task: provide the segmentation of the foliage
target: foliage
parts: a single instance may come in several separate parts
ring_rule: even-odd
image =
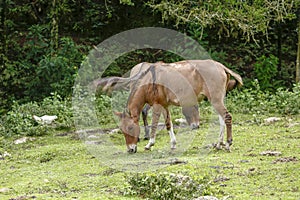
[[[71,106],[69,102],[62,99],[58,94],[54,93],[52,96],[45,98],[41,103],[34,102],[30,102],[25,104],[19,105],[16,101],[13,105],[10,111],[5,114],[1,119],[0,136],[10,137],[18,135],[27,136],[37,136],[44,135],[54,130],[65,129],[69,129],[73,127],[72,115],[72,111]],[[33,119],[33,115],[39,116],[48,115],[55,115],[59,118],[51,125],[42,124],[37,122]]]
[[[256,79],[253,83],[253,88],[247,88],[240,91],[233,91],[228,94],[226,101],[227,106],[230,111],[235,112],[241,113],[264,114],[270,114],[291,115],[300,114],[300,101],[299,97],[300,93],[300,84],[295,84],[291,92],[287,89],[279,88],[274,92],[265,91],[261,90],[260,85]]]
[[[210,54],[212,58],[217,60],[241,74],[246,86],[251,85],[251,81],[256,78],[260,81],[261,90],[280,87],[292,88],[294,81],[296,49],[296,12],[299,7],[299,2],[290,0],[281,2],[270,0],[246,1],[192,1],[183,0],[179,1],[151,0],[139,1],[135,0],[105,1],[99,1],[87,0],[83,2],[70,0],[54,1],[37,0],[32,2],[17,0],[7,0],[1,2],[0,13],[0,32],[1,38],[0,59],[0,114],[7,112],[14,101],[18,101],[20,104],[32,101],[41,101],[53,92],[55,92],[64,98],[71,96],[75,77],[85,56],[90,49],[109,37],[124,30],[140,27],[163,27],[176,29],[189,35],[201,44]],[[159,61],[172,62],[183,59],[176,55],[156,49],[140,49],[122,56],[113,62],[105,72],[104,76],[122,76],[136,64],[143,61],[154,62]],[[266,55],[273,55],[278,58],[277,75],[264,73],[274,67],[263,61],[263,55],[274,64],[276,60]],[[275,78],[279,80],[271,86],[267,80]],[[94,77],[100,75],[92,72],[88,76]],[[255,37],[255,43],[251,38]]]
[[[26,89],[23,93],[32,100],[37,100],[49,95],[52,92],[56,92],[62,96],[66,97],[71,95],[71,89],[74,83],[74,77],[75,77],[83,56],[80,52],[80,46],[76,45],[72,39],[68,38],[61,38],[60,41],[59,48],[53,56],[50,52],[43,52],[42,56],[32,56],[37,59],[37,63],[35,67],[33,73],[34,77],[30,77],[30,80],[25,84]]]
[[[113,113],[113,111],[120,111],[118,110],[114,110],[117,108],[112,108],[112,105],[115,105],[112,101],[117,99],[113,99],[105,95],[100,95],[100,97],[96,98],[97,111],[98,122],[103,126],[110,124],[114,122]],[[127,100],[125,99],[127,98],[120,99],[124,101]],[[118,102],[118,104],[115,104],[118,105],[120,104]],[[124,97],[123,95],[122,97]],[[121,101],[120,103],[121,104]]]
[[[0,97],[4,99],[17,100],[24,102],[36,100],[41,100],[50,95],[51,92],[55,92],[64,97],[70,96],[72,92],[71,89],[74,83],[74,78],[76,74],[83,57],[81,51],[81,46],[74,43],[72,39],[65,37],[60,38],[59,48],[54,55],[51,52],[51,48],[49,48],[48,40],[46,35],[47,27],[38,25],[30,26],[26,40],[23,45],[13,49],[16,53],[15,61],[7,61],[4,69],[1,74],[1,89],[6,94]],[[9,105],[12,102],[8,102]]]
[[[103,76],[122,76],[129,72],[133,66],[137,65],[138,63],[145,62],[156,63],[154,62],[162,61],[167,63],[170,62],[175,62],[183,59],[181,57],[171,52],[162,50],[160,49],[154,49],[146,48],[144,49],[139,49],[121,56],[114,61],[108,68],[104,73]]]
[[[137,195],[143,198],[152,199],[190,199],[208,194],[209,188],[208,183],[208,179],[204,178],[200,180],[195,180],[187,175],[166,173],[152,174],[139,173],[137,174],[126,175],[126,179],[129,183],[129,187],[124,194]]]
[[[188,0],[174,1],[176,0],[169,1],[161,0],[160,2],[154,1],[149,1],[148,5],[154,9],[162,13],[162,20],[174,20],[177,26],[181,24],[197,24],[202,30],[208,27],[217,28],[219,35],[236,37],[243,35],[248,41],[251,39],[255,39],[256,34],[260,33],[267,34],[270,22],[274,20],[277,21],[283,21],[287,19],[293,19],[297,17],[295,11],[298,5],[295,5],[293,0],[285,1],[279,4],[277,1],[271,0],[243,1],[226,1],[226,3],[220,0],[216,1],[194,1]]]
[[[263,56],[259,57],[254,65],[254,71],[257,78],[261,86],[262,86],[261,89],[264,90],[279,87],[276,85],[279,85],[277,80],[276,79],[277,71],[278,73],[277,67],[278,63],[278,59],[276,56],[272,55],[271,55],[268,57],[267,58],[264,54]]]

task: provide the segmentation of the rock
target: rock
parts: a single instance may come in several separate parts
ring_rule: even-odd
[[[120,129],[118,128],[114,129],[113,129],[108,133],[111,134],[112,134],[120,132]]]
[[[33,141],[36,139],[34,138],[27,137],[23,137],[21,138],[20,138],[14,141],[14,144],[19,144],[26,143],[28,141]]]
[[[11,154],[6,151],[2,154],[0,154],[0,159],[2,160],[6,157],[11,157]]]
[[[277,151],[273,151],[267,150],[269,151],[264,151],[260,153],[260,155],[267,156],[278,156],[282,154],[281,152]]]
[[[272,162],[275,163],[279,163],[292,162],[296,162],[299,160],[295,157],[281,157],[283,158],[279,158]]]
[[[215,177],[214,182],[222,182],[230,180],[230,178],[225,176],[220,176],[216,178]]]
[[[96,139],[99,138],[95,135],[90,135],[86,138],[89,139]]]
[[[54,120],[58,118],[56,115],[45,115],[41,117],[39,117],[35,115],[33,115],[34,120],[39,123],[45,124],[49,124],[53,123]]]
[[[264,122],[268,124],[274,123],[281,120],[281,118],[277,117],[271,117],[264,119]]]
[[[290,124],[286,127],[291,128],[295,126],[299,126],[300,124],[300,123],[296,122],[291,124]]]
[[[200,197],[199,197],[193,200],[217,200],[219,199],[213,196],[202,196]]]
[[[10,191],[10,189],[8,188],[0,188],[0,193],[6,193]]]
[[[186,119],[180,118],[179,119],[175,119],[175,122],[181,125],[186,125],[187,123]]]

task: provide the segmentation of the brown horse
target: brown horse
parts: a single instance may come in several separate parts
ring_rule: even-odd
[[[195,106],[188,107],[184,107],[182,108],[182,112],[186,119],[187,123],[192,129],[196,129],[199,128],[199,109],[198,105],[193,105]],[[150,137],[150,132],[147,119],[148,113],[151,108],[152,107],[148,104],[146,104],[143,109],[142,112],[142,117],[144,125],[145,131],[144,139],[149,139]],[[237,84],[236,80],[232,80],[229,80],[226,90],[228,92],[236,88]]]
[[[132,80],[131,81],[127,78],[119,77],[112,76],[114,77],[107,77],[95,80],[93,83],[93,86],[97,91],[102,92],[108,95],[109,95],[115,90],[126,85],[129,85]],[[198,106],[197,104],[193,106],[184,107],[182,108],[182,112],[185,117],[187,122],[189,126],[193,129],[199,128],[199,123],[200,123]],[[142,112],[142,117],[144,125],[145,132],[144,139],[148,140],[150,137],[150,132],[148,124],[147,117],[149,111],[151,107],[149,104],[146,104],[143,109]],[[140,69],[142,68],[138,68],[138,65],[133,68],[132,68],[130,76],[131,78],[136,76],[141,72]],[[154,127],[152,127],[151,131],[155,131],[157,129]],[[144,63],[145,66],[148,63]],[[166,116],[165,113],[164,116]]]
[[[147,103],[153,107],[153,112],[152,129],[157,126],[159,116],[164,109],[165,111],[165,123],[171,139],[171,149],[176,148],[176,139],[173,130],[170,113],[168,107],[171,105],[186,107],[190,107],[197,104],[197,101],[201,101],[205,96],[209,100],[219,116],[220,122],[220,136],[216,148],[220,148],[223,143],[225,124],[227,131],[227,136],[226,149],[229,149],[232,142],[232,117],[224,105],[224,99],[231,75],[237,80],[237,84],[242,85],[242,81],[241,77],[220,63],[212,60],[189,60],[169,64],[160,62],[152,64],[148,63],[140,63],[135,68],[143,68],[142,72],[137,80],[131,86],[131,94],[128,99],[127,112],[119,113],[115,113],[120,119],[120,127],[124,134],[128,151],[135,153],[137,150],[137,143],[140,132],[138,124],[139,117],[143,107]],[[150,141],[145,147],[148,151],[155,143],[156,131],[152,131]]]

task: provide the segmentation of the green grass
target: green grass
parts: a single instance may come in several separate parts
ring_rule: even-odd
[[[184,164],[175,164],[161,163],[161,167],[156,167],[156,174],[164,172],[187,174],[193,177],[206,177],[209,186],[208,193],[219,198],[240,199],[300,199],[300,150],[300,116],[283,117],[281,121],[268,125],[263,123],[264,116],[259,117],[255,116],[233,114],[234,118],[233,132],[234,136],[234,142],[230,153],[224,150],[211,150],[203,151],[202,145],[209,127],[207,123],[203,124],[200,129],[195,132],[195,137],[188,150],[182,154],[178,155],[178,159],[188,162]],[[13,144],[13,140],[6,139],[5,148],[1,149],[1,155],[5,152],[11,154],[0,160],[0,199],[26,198],[49,199],[141,199],[135,195],[123,195],[129,186],[126,176],[133,173],[119,171],[102,164],[97,158],[88,151],[84,143],[73,134],[63,136],[56,134],[39,137],[35,137],[35,140],[19,145]],[[138,145],[138,153],[131,156],[152,156],[165,150],[163,146],[169,146],[169,138],[165,130],[158,133],[157,143],[151,152],[144,152],[143,147],[147,141],[141,141]],[[116,133],[110,136],[113,142],[121,151],[120,155],[127,155],[123,135]],[[279,156],[260,155],[266,150],[282,152]],[[178,145],[183,142],[178,140]],[[166,160],[169,154],[165,154]]]

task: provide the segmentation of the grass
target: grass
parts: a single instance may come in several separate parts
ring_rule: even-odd
[[[142,148],[148,141],[140,141],[137,155],[126,155],[123,135],[116,133],[109,136],[118,149],[119,156],[146,157],[152,157],[156,155],[161,155],[154,173],[158,174],[164,172],[180,174],[187,174],[193,177],[205,177],[209,186],[208,193],[221,199],[300,199],[300,150],[300,116],[282,117],[281,121],[271,124],[265,124],[262,120],[264,116],[259,117],[251,115],[234,114],[234,143],[230,153],[223,150],[218,151],[213,149],[203,150],[202,146],[206,135],[206,131],[210,129],[206,121],[210,121],[204,118],[202,127],[194,133],[194,140],[183,154],[174,154],[179,159],[187,162],[175,164],[160,161],[167,159],[169,150],[165,150],[165,146],[169,146],[169,137],[164,130],[159,132],[156,144],[151,152],[145,152]],[[62,134],[56,133],[41,137],[36,137],[31,141],[19,145],[13,144],[13,139],[7,139],[5,146],[1,151],[2,156],[6,151],[9,155],[0,160],[0,199],[30,199],[34,198],[41,199],[140,199],[141,196],[130,194],[124,195],[130,186],[126,177],[133,173],[116,169],[104,164],[106,160],[99,162],[96,155],[91,154],[86,145],[73,134]],[[280,155],[261,155],[266,151],[280,152]],[[178,139],[178,145],[183,142]],[[152,172],[141,172],[147,174]]]

